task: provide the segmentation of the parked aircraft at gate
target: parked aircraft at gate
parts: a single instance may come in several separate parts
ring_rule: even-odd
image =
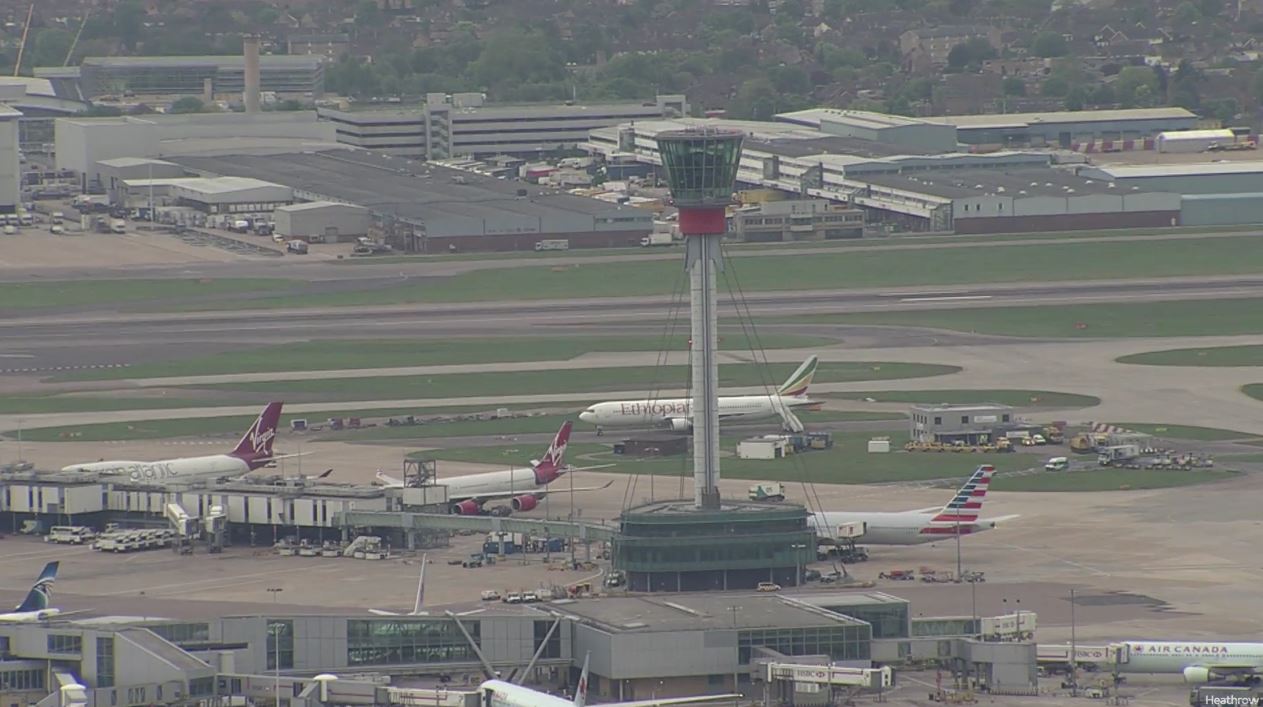
[[[565,421],[542,458],[531,462],[530,467],[452,477],[436,482],[447,488],[447,497],[453,513],[461,515],[477,515],[483,513],[483,504],[492,500],[510,500],[511,511],[531,511],[549,493],[557,491],[586,491],[603,489],[611,485],[612,481],[598,487],[546,489],[549,485],[565,474],[571,472],[604,468],[611,465],[572,468],[564,465],[564,457],[573,423]],[[386,487],[404,487],[404,481],[379,472],[375,475]]]
[[[273,446],[283,402],[272,402],[267,405],[243,436],[234,450],[226,454],[168,459],[151,462],[129,461],[103,461],[74,464],[64,467],[62,472],[81,472],[108,475],[126,475],[133,482],[163,485],[243,476],[259,468],[271,465],[277,460],[298,455],[274,455]]]

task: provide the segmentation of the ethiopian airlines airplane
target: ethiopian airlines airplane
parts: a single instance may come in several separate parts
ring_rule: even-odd
[[[74,464],[63,468],[62,472],[82,472],[106,475],[127,475],[132,482],[164,485],[194,481],[239,477],[281,459],[298,455],[274,455],[272,450],[283,403],[273,402],[268,404],[230,453],[206,456],[176,458],[151,462],[127,461],[103,461]]]
[[[567,420],[563,424],[541,460],[532,460],[529,467],[510,468],[506,470],[452,477],[436,482],[446,487],[452,513],[460,515],[479,515],[483,513],[483,504],[492,500],[510,500],[508,511],[531,511],[550,492],[546,487],[568,472],[605,468],[610,465],[573,468],[565,466],[563,461],[573,423]],[[385,486],[397,488],[405,485],[403,480],[378,472],[375,477]],[[573,491],[586,491],[603,489],[611,485],[611,481],[600,487],[574,488]],[[571,491],[568,487],[557,491]]]
[[[1263,674],[1263,643],[1203,641],[1171,642],[1128,641],[1108,646],[1114,669],[1121,673],[1182,674],[1186,682],[1193,684],[1207,683],[1213,680],[1243,679],[1256,679]]]
[[[981,520],[979,515],[995,468],[989,465],[979,466],[950,502],[941,508],[934,507],[903,512],[865,512],[829,511],[812,513],[811,522],[819,538],[834,540],[849,537],[859,544],[870,545],[915,545],[929,543],[958,535],[974,534],[995,528],[1000,523],[1018,517],[1013,515]]]
[[[793,409],[817,406],[821,403],[807,398],[807,391],[816,371],[818,360],[813,354],[771,395],[722,396],[718,398],[719,420],[754,419],[781,417],[790,429],[801,433],[802,424],[793,413]],[[681,433],[692,432],[692,418],[691,399],[667,399],[661,400],[620,401],[598,403],[589,407],[579,415],[580,420],[596,425],[599,431],[602,427],[646,426],[662,426]]]
[[[482,702],[483,707],[583,707],[587,704],[588,666],[590,654],[585,659],[573,700],[547,694],[505,680],[489,680],[480,684],[479,691],[483,697]],[[602,703],[599,707],[668,707],[674,705],[728,702],[741,698],[740,694],[723,694],[692,697],[652,699],[648,700]]]

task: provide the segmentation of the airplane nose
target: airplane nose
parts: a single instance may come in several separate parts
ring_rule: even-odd
[[[590,410],[587,410],[579,414],[579,420],[590,423],[594,421],[596,416],[595,413]]]

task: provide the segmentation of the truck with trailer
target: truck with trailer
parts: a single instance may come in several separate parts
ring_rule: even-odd
[[[1098,450],[1098,464],[1101,466],[1109,466],[1126,462],[1130,460],[1135,459],[1141,455],[1141,449],[1138,445],[1130,444],[1103,447]]]
[[[570,244],[569,239],[547,239],[536,242],[534,248],[535,252],[548,251],[562,251],[569,250]]]
[[[641,238],[640,243],[641,247],[668,246],[674,245],[676,242],[672,234],[668,232],[653,232]]]

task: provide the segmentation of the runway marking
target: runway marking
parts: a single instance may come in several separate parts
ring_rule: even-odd
[[[248,579],[260,579],[286,573],[292,574],[294,570],[291,566],[277,570],[238,575],[230,577],[197,580],[159,585],[151,585],[135,589],[130,589],[104,593],[99,596],[116,596],[133,594],[142,589],[149,596],[162,596],[161,592],[155,590],[168,590],[186,588],[194,591],[238,585]],[[336,571],[340,569],[345,570],[345,566],[339,567],[331,566],[327,569]],[[323,567],[316,570],[322,571]]]
[[[0,353],[0,358],[33,358],[36,356],[33,354],[20,354],[22,353],[6,354]]]
[[[18,368],[0,369],[0,374],[49,372],[81,370],[122,368],[130,366],[130,364],[124,363],[111,363],[107,364],[91,364],[67,366],[47,367],[38,367]]]
[[[955,295],[951,296],[904,297],[900,299],[900,302],[938,302],[951,301],[974,300],[985,300],[992,299],[993,295]]]

